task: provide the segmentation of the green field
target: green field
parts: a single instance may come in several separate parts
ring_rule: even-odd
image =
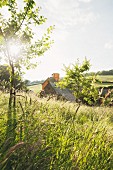
[[[103,76],[105,75],[98,75],[97,78],[98,79],[102,82],[96,84],[97,87],[102,86],[100,87],[104,87],[113,86],[113,76],[111,75]],[[42,86],[43,85],[40,84],[36,85],[28,86],[28,89],[32,90],[34,93],[38,93],[42,90]]]
[[[0,169],[3,170],[26,170],[65,170],[113,170],[113,108],[103,107],[93,107],[81,106],[77,112],[78,105],[73,103],[50,100],[42,99],[37,98],[35,95],[30,97],[30,100],[25,93],[25,98],[20,96],[17,100],[17,118],[16,116],[17,123],[15,128],[16,136],[15,143],[11,144],[11,137],[6,140],[7,110],[8,101],[7,95],[1,93],[0,104],[0,131],[1,135],[0,140]]]
[[[99,86],[104,87],[113,86],[113,76],[111,75],[99,75],[96,77],[100,82],[101,83],[96,83],[96,86],[99,87]]]
[[[43,85],[40,84],[36,85],[28,86],[28,89],[33,91],[34,93],[38,93],[42,90],[42,86]]]
[[[97,78],[101,81],[112,82],[113,84],[113,75],[98,75]]]

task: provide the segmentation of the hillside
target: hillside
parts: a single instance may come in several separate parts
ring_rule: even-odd
[[[89,170],[93,170],[98,168],[98,170],[113,170],[113,109],[105,107],[91,107],[81,106],[77,112],[78,105],[67,102],[66,103],[59,101],[49,100],[49,101],[40,99],[35,96],[26,97],[19,97],[17,104],[17,123],[15,131],[16,131],[16,143],[11,146],[10,139],[7,142],[5,138],[6,119],[7,111],[6,113],[7,103],[7,95],[1,94],[0,102],[0,106],[2,106],[2,110],[0,110],[0,129],[1,133],[0,146],[0,169],[4,170],[11,169],[16,169],[21,170],[27,169],[52,170],[62,169]]]
[[[39,93],[41,91],[42,87],[42,85],[40,84],[35,85],[27,86],[27,88],[35,93]]]
[[[97,78],[100,82],[95,85],[98,87],[104,87],[113,86],[113,75],[97,75]],[[36,85],[32,85],[28,86],[28,89],[32,90],[33,92],[38,93],[41,91],[42,87],[42,85],[40,84],[34,84]]]
[[[98,86],[108,87],[109,86],[113,86],[113,75],[97,75],[97,79],[101,82],[96,84]]]

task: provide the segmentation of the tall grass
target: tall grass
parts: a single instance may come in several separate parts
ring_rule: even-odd
[[[91,107],[81,106],[77,113],[77,104],[68,103],[60,102],[52,101],[41,100],[34,96],[31,98],[26,95],[22,97],[18,97],[17,107],[18,119],[17,117],[16,136],[16,144],[9,148],[5,147],[10,141],[10,139],[6,141],[5,138],[6,121],[7,107],[7,96],[5,95],[1,97],[0,102],[1,107],[0,114],[0,130],[1,134],[0,144],[1,148],[0,149],[0,169],[7,170],[36,170],[34,169],[43,170],[113,170],[113,109],[105,107]]]

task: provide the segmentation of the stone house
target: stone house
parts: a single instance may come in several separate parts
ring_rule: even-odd
[[[53,95],[57,96],[58,99],[62,98],[62,99],[73,102],[75,101],[75,97],[74,96],[70,90],[66,88],[65,89],[61,89],[61,88],[56,86],[56,83],[60,80],[60,76],[59,73],[54,73],[53,72],[52,77],[47,78],[42,84],[42,89],[41,94],[44,95]]]

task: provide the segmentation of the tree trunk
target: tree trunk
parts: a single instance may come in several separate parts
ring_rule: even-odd
[[[6,138],[9,139],[7,138],[11,138],[12,145],[13,144],[14,144],[16,136],[15,130],[16,126],[16,96],[15,81],[15,72],[13,63],[10,64],[11,69],[10,80],[10,92],[9,101],[8,108],[7,123]]]

